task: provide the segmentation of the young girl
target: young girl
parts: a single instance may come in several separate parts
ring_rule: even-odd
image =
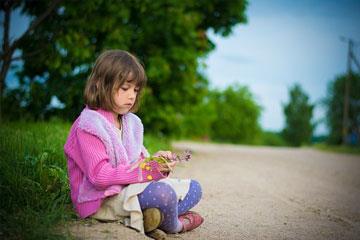
[[[140,119],[134,113],[138,105],[140,93],[146,82],[146,77],[143,67],[135,57],[126,51],[116,50],[103,52],[98,58],[86,83],[84,94],[85,107],[73,124],[64,147],[67,160],[72,202],[76,211],[81,218],[91,217],[104,221],[120,220],[126,225],[151,235],[159,229],[169,233],[175,233],[188,231],[200,226],[204,219],[198,214],[189,210],[199,202],[202,193],[199,183],[194,180],[184,180],[167,178],[171,168],[175,167],[177,161],[171,161],[176,156],[169,151],[159,151],[153,156],[159,156],[169,160],[169,164],[162,164],[152,160],[146,164],[139,163],[150,154],[143,145],[143,126]]]

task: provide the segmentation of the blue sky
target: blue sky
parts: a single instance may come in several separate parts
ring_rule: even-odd
[[[360,43],[360,0],[345,0],[341,1],[329,0],[303,0],[299,1],[281,0],[254,0],[249,3],[247,11],[248,23],[234,27],[233,34],[226,38],[219,37],[209,31],[210,38],[216,43],[216,48],[205,61],[207,65],[205,72],[212,87],[223,88],[235,83],[248,86],[250,90],[254,95],[255,99],[263,108],[260,123],[264,129],[279,131],[284,127],[284,118],[282,110],[282,104],[288,102],[288,88],[298,82],[308,94],[312,103],[318,103],[326,96],[327,84],[338,75],[346,72],[346,63],[347,45],[340,40],[340,36],[350,37]],[[26,29],[29,21],[27,18],[20,18],[16,12],[13,16],[11,37],[16,37]],[[318,104],[315,110],[314,119],[319,120],[324,119],[325,113],[324,108]],[[326,128],[324,123],[317,126],[316,133],[321,134],[326,133]],[[360,61],[360,46],[354,49],[356,56]],[[13,78],[13,74],[8,74],[8,81]]]
[[[22,15],[20,15],[20,11],[18,9],[14,9],[16,10],[11,14],[10,31],[9,36],[11,41],[18,38],[19,37],[25,32],[29,25],[30,19],[29,17]],[[16,77],[14,73],[15,72],[10,70],[7,75],[6,82],[8,87],[16,87],[18,82],[13,80],[17,78]],[[17,61],[11,64],[12,67],[17,66],[21,66],[21,61]],[[3,40],[3,29],[1,26],[0,41],[1,43]],[[19,51],[15,51],[14,57],[19,55]],[[1,22],[2,20],[3,22],[4,17],[0,15]]]
[[[296,82],[300,84],[309,96],[312,103],[319,103],[326,95],[328,82],[332,81],[337,75],[346,73],[347,44],[339,40],[341,36],[349,37],[360,42],[360,1],[308,0],[296,1],[274,0],[270,1],[262,0],[252,0],[249,5],[247,11],[248,23],[244,25],[239,25],[234,28],[233,34],[225,39],[210,33],[210,37],[216,44],[216,50],[211,53],[206,61],[207,65],[206,73],[212,87],[223,88],[235,83],[248,86],[250,90],[254,95],[256,100],[263,108],[262,116],[260,121],[263,128],[270,130],[281,130],[284,126],[284,118],[282,110],[282,104],[288,102],[288,89]],[[324,119],[325,113],[324,108],[318,104],[314,113],[314,120]],[[323,122],[316,129],[316,134],[324,134],[327,130]],[[360,61],[360,47],[356,47],[355,53]]]

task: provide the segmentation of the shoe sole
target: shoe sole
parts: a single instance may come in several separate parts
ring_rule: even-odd
[[[158,228],[160,225],[162,221],[162,215],[159,209],[155,208],[149,208],[143,211],[144,229],[145,233],[150,232]]]

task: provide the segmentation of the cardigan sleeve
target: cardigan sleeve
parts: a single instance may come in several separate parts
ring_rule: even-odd
[[[141,154],[143,158],[149,157],[150,155],[148,151],[144,145],[143,145],[141,149]]]
[[[81,163],[88,179],[96,188],[105,189],[112,185],[124,185],[133,183],[144,182],[152,180],[158,180],[165,177],[159,170],[159,166],[157,162],[150,162],[148,168],[141,168],[137,167],[134,169],[130,169],[130,165],[121,165],[121,164],[114,168],[109,161],[109,157],[106,151],[105,146],[100,139],[95,136],[80,129],[77,130],[77,138],[80,154],[80,165]]]

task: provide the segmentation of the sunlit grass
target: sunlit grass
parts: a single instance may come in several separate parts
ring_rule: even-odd
[[[352,146],[341,146],[343,145],[337,146],[322,144],[317,144],[313,146],[315,147],[315,148],[320,150],[332,152],[342,153],[353,154],[360,155],[360,147],[358,146],[350,147]]]
[[[57,235],[51,230],[54,224],[60,221],[65,221],[71,217],[71,213],[68,206],[70,205],[69,190],[67,181],[66,162],[63,153],[63,147],[70,125],[63,123],[52,124],[48,123],[32,123],[19,122],[13,123],[2,124],[0,131],[0,176],[1,198],[0,208],[1,228],[5,238],[16,239],[61,239],[65,237]]]
[[[0,239],[66,239],[70,237],[56,234],[55,227],[71,219],[76,219],[76,214],[72,211],[67,174],[66,161],[63,151],[63,146],[66,140],[71,124],[59,122],[41,123],[16,122],[0,124],[0,187],[1,191],[0,212]],[[145,142],[149,147],[149,152],[154,152],[160,149],[168,149],[170,145],[167,139],[161,139],[150,136],[145,136]]]
[[[156,152],[160,150],[170,150],[171,146],[169,138],[157,136],[149,135],[145,135],[144,140],[144,147],[145,145],[150,154],[154,154]]]

